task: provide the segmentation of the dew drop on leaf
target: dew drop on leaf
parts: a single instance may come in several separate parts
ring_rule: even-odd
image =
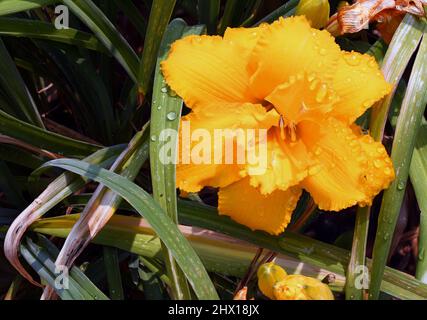
[[[167,114],[167,119],[171,121],[175,120],[177,118],[177,114],[175,112],[171,112]]]

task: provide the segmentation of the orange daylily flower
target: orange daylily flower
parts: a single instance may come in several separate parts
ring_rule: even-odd
[[[266,160],[269,166],[263,175],[251,175],[250,164],[177,164],[177,184],[179,188],[189,192],[196,192],[207,186],[219,188],[219,212],[254,230],[263,230],[271,234],[279,234],[284,231],[296,206],[303,189],[307,190],[321,209],[336,211],[358,204],[362,206],[371,204],[373,198],[394,179],[394,170],[390,159],[383,145],[375,141],[355,126],[354,121],[372,105],[390,92],[391,86],[385,80],[373,58],[359,53],[342,51],[328,32],[313,29],[304,17],[292,17],[254,28],[228,28],[224,36],[189,36],[175,42],[172,46],[168,59],[162,63],[162,69],[167,83],[185,102],[192,111],[181,121],[191,121],[192,129],[202,128],[211,132],[215,129],[236,128],[268,129]]]

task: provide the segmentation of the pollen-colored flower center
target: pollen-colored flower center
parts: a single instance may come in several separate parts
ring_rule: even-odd
[[[280,116],[279,124],[281,135],[281,139],[285,141],[288,137],[294,143],[297,139],[297,135],[296,131],[297,125],[294,121],[286,121],[283,115]]]

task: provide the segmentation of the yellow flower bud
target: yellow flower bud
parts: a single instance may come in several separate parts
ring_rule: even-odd
[[[319,29],[325,27],[329,20],[330,10],[329,0],[301,0],[298,5],[296,9],[296,15],[304,15],[310,21],[313,28]]]
[[[346,1],[340,1],[337,6],[337,11],[338,11],[344,7],[347,6],[349,6],[349,3]]]
[[[304,284],[298,283],[288,283],[285,279],[284,281],[278,282],[273,288],[275,300],[311,300],[306,293]]]
[[[334,300],[334,296],[328,286],[317,279],[300,275],[289,275],[282,281],[277,283],[273,288],[274,296],[276,300]]]
[[[267,297],[271,299],[275,299],[274,290],[273,288],[275,284],[283,280],[288,276],[285,270],[272,262],[268,263],[262,265],[258,270],[257,274],[258,278],[258,284],[259,288],[263,294]]]

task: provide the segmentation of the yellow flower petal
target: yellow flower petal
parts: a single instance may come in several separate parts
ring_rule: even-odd
[[[336,92],[340,99],[335,105],[332,114],[338,118],[349,123],[353,122],[365,112],[370,107],[390,92],[392,87],[385,80],[374,58],[368,55],[364,55],[354,52],[343,52],[333,78],[332,87]]]
[[[309,175],[301,184],[312,196],[314,200],[322,210],[338,211],[357,204],[363,206],[371,204],[373,197],[383,189],[387,188],[394,178],[394,170],[390,159],[383,145],[375,141],[368,135],[358,135],[348,126],[342,122],[333,118],[329,118],[317,123],[306,121],[299,124],[299,134],[307,148],[318,163],[309,170]]]
[[[295,185],[302,181],[307,176],[309,163],[308,153],[304,144],[299,140],[291,142],[289,138],[285,140],[281,137],[281,131],[279,127],[274,127],[269,130],[267,145],[267,152],[260,155],[265,157],[259,159],[259,163],[266,163],[266,168],[265,173],[261,174],[253,175],[251,173],[254,166],[249,164],[247,166],[247,171],[250,176],[250,184],[254,187],[259,187],[260,192],[265,195],[269,194],[276,190],[286,190],[290,187]]]
[[[341,55],[340,50],[333,37],[326,31],[321,31],[311,28],[305,17],[293,17],[285,19],[281,18],[272,24],[267,26],[263,32],[253,52],[249,65],[249,70],[252,74],[250,85],[254,93],[259,99],[263,99],[267,96],[279,85],[287,81],[290,76],[305,72],[309,74],[315,74],[325,79],[331,76],[335,69],[338,59]]]
[[[333,106],[338,100],[336,93],[331,89],[329,85],[314,75],[309,75],[302,73],[292,76],[284,83],[280,85],[265,99],[273,104],[275,108],[283,117],[286,122],[295,124],[302,120],[313,119],[313,120],[323,116],[332,110]]]
[[[179,164],[177,167],[177,173],[176,177],[177,183],[177,187],[188,192],[198,192],[206,186],[219,187],[228,185],[242,178],[242,168],[237,165],[229,164]]]
[[[183,118],[183,120],[191,122],[191,127],[195,129],[203,128],[208,130],[221,129],[257,129],[264,128],[268,129],[277,123],[278,119],[278,115],[274,110],[268,111],[261,104],[241,103],[219,103],[211,102],[203,105],[203,108],[198,108]]]
[[[275,284],[273,289],[274,293],[275,300],[334,300],[334,296],[328,286],[317,279],[300,275],[288,275],[282,281]]]
[[[274,300],[311,300],[309,296],[307,294],[302,285],[298,284],[293,284],[287,285],[286,282],[280,282],[275,285],[275,286],[273,290],[274,292]]]
[[[278,265],[273,262],[263,264],[257,271],[258,282],[258,286],[261,292],[267,297],[271,299],[275,299],[273,287],[277,283],[284,280],[287,276],[286,271]]]
[[[259,129],[263,128],[267,129],[277,122],[277,114],[273,111],[268,112],[260,105],[256,105],[248,103],[224,103],[222,104],[210,103],[196,109],[188,115],[182,118],[179,135],[179,161],[177,167],[177,187],[188,192],[199,192],[204,186],[219,187],[224,187],[242,178],[245,174],[244,165],[239,163],[237,156],[237,146],[238,138],[232,138],[231,142],[228,141],[225,135],[221,135],[221,140],[216,140],[216,130],[225,129],[229,130],[236,129]],[[207,133],[209,140],[204,141],[209,153],[206,157],[207,161],[194,163],[192,155],[195,151],[197,146],[203,144],[203,137],[194,137],[194,133],[202,129]],[[226,146],[231,143],[233,144],[233,150],[229,162],[227,159]],[[215,159],[221,149],[220,159]],[[244,135],[245,141],[249,138]],[[203,147],[199,153],[204,152]],[[193,135],[194,140],[190,140]]]
[[[248,58],[252,51],[256,45],[263,32],[266,26],[263,24],[258,27],[254,28],[227,28],[224,35],[224,41],[231,41],[235,44],[239,46],[244,50],[245,58]]]
[[[274,235],[282,233],[291,220],[292,213],[296,206],[301,193],[301,188],[293,187],[285,191],[277,190],[268,195],[262,195],[258,189],[249,185],[249,178],[245,178],[224,188],[220,188],[219,195],[219,202],[218,207],[220,214],[227,215],[237,222],[246,226],[254,230],[262,230]]]
[[[254,102],[256,101],[251,94],[248,87],[249,77],[247,70],[246,49],[230,40],[225,40],[218,36],[189,36],[175,42],[172,46],[169,56],[162,64],[162,70],[166,80],[169,85],[178,95],[182,97],[187,105],[192,108],[200,104],[214,102]]]

